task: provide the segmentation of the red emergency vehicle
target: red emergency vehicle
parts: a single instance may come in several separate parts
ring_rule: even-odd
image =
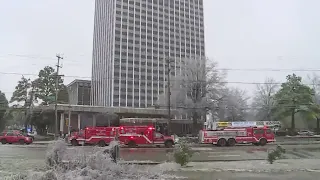
[[[168,148],[172,147],[175,143],[175,137],[173,136],[164,136],[163,134],[156,132],[154,127],[152,126],[123,126],[119,127],[119,141],[126,145],[130,147],[135,147],[141,145],[154,145],[159,146],[163,145]]]
[[[116,129],[117,131],[118,127],[87,127],[83,130],[78,131],[80,132],[73,132],[69,138],[68,138],[70,143],[74,146],[83,145],[87,144],[88,145],[98,145],[103,147],[103,146],[107,145],[113,140],[114,140],[116,133]]]
[[[8,130],[10,131],[5,131],[0,134],[0,142],[3,144],[8,144],[6,143],[12,144],[17,143],[22,144],[26,144],[28,145],[32,143],[33,141],[34,140],[30,137],[23,135],[20,131],[14,130],[12,131]]]
[[[199,137],[200,143],[207,144],[212,144],[220,146],[233,146],[236,144],[247,144],[251,143],[255,145],[259,145],[263,146],[271,142],[275,142],[275,136],[271,129],[265,126],[266,127],[246,127],[228,128],[217,130],[200,130],[199,135]]]

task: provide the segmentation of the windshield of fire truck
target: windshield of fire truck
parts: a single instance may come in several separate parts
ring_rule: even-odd
[[[163,135],[159,133],[155,132],[154,135],[154,137],[159,138],[161,138]]]

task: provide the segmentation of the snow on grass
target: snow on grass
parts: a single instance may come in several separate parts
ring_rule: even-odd
[[[301,171],[320,172],[320,163],[319,159],[282,159],[277,161],[273,164],[269,164],[266,160],[256,160],[244,161],[222,162],[190,162],[187,167],[180,167],[175,163],[169,163],[159,164],[158,167],[166,171],[185,171],[220,172],[228,171],[235,172],[250,172],[254,173],[271,172],[282,172]]]
[[[62,141],[57,141],[49,147],[46,158],[46,170],[43,172],[30,172],[26,174],[22,174],[15,176],[10,179],[14,180],[18,179],[21,180],[48,180],[46,179],[55,180],[104,180],[108,179],[117,180],[146,180],[153,179],[157,180],[168,179],[173,179],[178,177],[167,174],[164,170],[155,166],[143,166],[124,164],[118,164],[114,163],[110,157],[110,155],[104,152],[107,149],[96,148],[92,154],[87,154],[80,148],[72,152],[72,154],[68,154],[66,143]],[[109,145],[111,146],[105,148],[111,148],[118,144],[114,142]]]

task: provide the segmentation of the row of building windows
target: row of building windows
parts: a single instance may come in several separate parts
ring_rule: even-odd
[[[132,0],[124,0],[120,1],[117,1],[117,3],[118,3],[122,2],[123,4],[136,5],[149,3],[147,4],[163,4],[167,6],[170,5],[177,4],[181,3],[179,4],[198,4],[202,5],[203,4],[203,0],[183,0],[185,1],[177,0],[142,0],[138,1]]]
[[[113,106],[118,107],[118,106],[123,107],[134,107],[147,108],[152,107],[154,106],[150,103],[145,104],[144,102],[141,102],[139,107],[139,102],[135,102],[133,103],[132,101],[128,101],[127,104],[125,100],[121,101],[120,103],[118,102],[113,102]]]
[[[122,1],[117,1],[117,4],[119,4],[121,3],[127,6],[138,6],[147,7],[147,3],[149,5],[158,6],[156,5],[165,6],[169,6],[171,7],[175,5],[178,6],[198,6],[198,3],[201,7],[203,5],[203,1],[201,0],[192,0],[188,1],[188,0],[183,1],[177,0],[151,0],[145,1],[147,0],[141,1],[128,0],[124,0]]]
[[[155,31],[157,31],[157,29],[162,30],[166,30],[171,32],[175,32],[183,34],[186,33],[188,34],[189,31],[193,32],[193,31],[197,32],[204,33],[204,30],[199,28],[199,26],[202,27],[204,27],[199,24],[194,25],[193,23],[189,25],[190,24],[181,23],[181,24],[173,22],[168,23],[168,25],[167,26],[163,26],[163,24],[155,23],[151,24],[145,24],[141,26],[139,25],[131,24],[127,24],[119,22],[116,22],[116,28],[119,29],[126,29],[133,30],[150,33],[152,34],[152,30]],[[179,28],[177,29],[174,28]]]
[[[144,22],[137,20],[133,21],[133,20],[129,22],[129,23],[117,20],[116,23],[116,28],[118,28],[120,29],[124,27],[130,27],[139,28],[139,31],[150,33],[159,34],[152,31],[157,31],[157,29],[163,29],[167,30],[171,32],[178,32],[182,34],[187,33],[191,30],[192,31],[204,33],[204,30],[200,28],[200,24],[199,22],[195,23],[182,22],[178,21],[168,21],[164,22],[164,21],[158,23],[154,22]],[[175,28],[179,28],[178,30]]]
[[[121,53],[122,58],[121,61],[126,61],[127,57],[132,63],[135,59],[135,61],[139,61],[141,60],[143,61],[148,60],[153,61],[157,61],[169,56],[173,58],[173,57],[182,58],[180,59],[189,58],[193,56],[193,55],[200,56],[204,56],[204,49],[203,47],[201,53],[200,50],[195,51],[194,49],[186,49],[186,53],[185,51],[181,52],[178,51],[180,50],[176,50],[176,53],[172,52],[171,53],[159,51],[159,56],[157,56],[158,54],[149,55],[141,54],[139,57],[139,54],[135,54],[133,57],[133,54],[129,52],[129,53],[128,56],[126,52]],[[120,58],[120,54],[116,53],[115,55],[115,59],[119,59]],[[126,50],[125,48],[124,50]],[[163,56],[160,56],[161,55]]]
[[[183,48],[190,48],[194,50],[195,48],[199,50],[200,50],[200,46],[203,51],[204,47],[204,43],[203,41],[187,38],[183,39],[174,39],[174,38],[170,40],[168,39],[161,39],[161,37],[158,37],[163,41],[157,42],[159,41],[153,41],[154,38],[148,40],[142,39],[129,39],[116,37],[115,40],[115,42],[116,46],[120,46],[121,43],[119,42],[122,42],[122,46],[126,46],[125,47],[128,45],[128,49],[131,45],[133,51],[133,45],[144,46],[157,48],[159,47],[160,49],[164,48],[169,52],[169,46],[171,46],[170,48],[174,48],[175,47],[171,47],[175,45],[177,46],[181,46],[182,47],[176,49],[178,51],[184,52],[186,50]],[[125,48],[123,49],[127,50],[127,48]]]
[[[129,101],[130,99],[139,100],[140,98],[140,101],[146,100],[151,101],[152,99],[154,100],[152,101],[157,101],[158,98],[157,97],[153,97],[153,98],[151,96],[138,96],[140,95],[136,96],[132,96],[132,94],[126,94],[128,95],[124,95],[118,96],[120,95],[114,95],[113,99],[114,97],[114,99],[119,99],[120,97],[120,101],[122,99],[126,99],[126,97]],[[116,101],[118,100],[114,100]],[[118,101],[119,103],[119,100]]]
[[[141,21],[150,21],[157,22],[161,20],[165,22],[166,20],[177,21],[185,22],[186,21],[195,21],[193,20],[200,21],[198,20],[203,21],[203,17],[201,13],[196,11],[197,12],[192,13],[183,11],[172,13],[166,13],[160,12],[158,13],[150,11],[144,11],[146,10],[139,11],[137,8],[135,11],[131,11],[123,10],[118,9],[117,14],[118,15],[116,19],[119,20],[121,13],[122,15],[122,21],[126,22],[131,20],[135,18]]]
[[[193,19],[196,17],[199,17],[202,21],[203,19],[203,14],[202,9],[193,9],[189,10],[189,9],[180,8],[180,10],[172,11],[174,10],[169,11],[168,9],[162,9],[156,10],[148,9],[141,9],[137,8],[133,9],[133,8],[128,9],[124,8],[116,8],[116,14],[125,16],[134,17],[141,15],[142,16],[146,15],[151,16],[168,19],[170,17],[182,17],[184,16]]]
[[[192,30],[186,31],[182,30],[168,31],[161,31],[149,29],[147,32],[144,28],[140,33],[140,29],[139,31],[138,28],[136,32],[132,31],[130,32],[126,31],[122,31],[122,33],[117,27],[115,34],[119,37],[115,38],[120,41],[120,35],[122,35],[122,39],[131,39],[136,38],[137,40],[146,41],[161,41],[161,39],[166,42],[170,41],[169,40],[169,36],[172,39],[176,39],[180,41],[195,41],[196,38],[200,41],[201,38],[201,42],[204,42],[204,34],[197,31],[190,31]],[[121,40],[124,41],[125,43],[125,40]]]
[[[189,15],[189,14],[203,15],[203,7],[193,6],[190,7],[186,6],[176,6],[175,9],[171,7],[169,8],[164,8],[161,6],[148,6],[147,8],[143,7],[141,8],[138,6],[133,7],[133,6],[129,7],[125,5],[121,6],[120,4],[117,4],[116,10],[118,11],[129,12],[127,11],[134,12],[141,12],[141,13],[150,15],[159,16],[166,14],[173,14],[178,16],[180,13],[180,15],[183,14]]]
[[[148,38],[148,36],[153,36],[149,38],[152,39],[155,37],[159,36],[160,37],[165,37],[166,40],[170,38],[183,39],[187,38],[191,38],[193,39],[197,37],[197,38],[201,38],[202,42],[204,38],[204,31],[200,31],[202,32],[192,30],[179,28],[171,31],[168,27],[164,29],[150,28],[148,30],[139,28],[140,27],[129,27],[133,29],[131,29],[127,30],[127,27],[123,26],[124,27],[119,26],[119,24],[116,24],[116,26],[115,33],[120,35],[121,34],[126,37],[128,35],[126,34],[131,34],[135,33],[139,32],[139,34],[134,35],[142,39]],[[128,36],[131,38],[133,38],[133,36]],[[156,41],[158,40],[157,38]]]
[[[131,47],[135,44],[135,45],[142,46],[153,47],[157,48],[159,46],[160,49],[165,48],[166,51],[169,52],[169,47],[170,45],[172,49],[174,45],[181,46],[181,50],[178,50],[179,48],[177,47],[177,51],[181,51],[182,52],[187,51],[183,48],[193,49],[193,50],[197,47],[198,50],[200,50],[200,46],[203,51],[204,47],[204,42],[199,40],[197,42],[194,38],[192,42],[191,39],[187,38],[186,38],[188,41],[177,39],[173,40],[163,39],[164,41],[162,42],[152,41],[152,39],[145,41],[141,39],[134,39],[136,40],[130,39],[126,39],[124,38],[122,39],[118,37],[115,37],[115,42],[116,46],[117,46],[121,44],[120,42],[122,42],[122,46],[126,46]],[[127,50],[127,48],[124,49]]]
[[[158,16],[155,14],[148,16],[149,17],[142,15],[144,14],[139,14],[127,13],[123,12],[122,14],[123,20],[124,18],[123,22],[129,22],[130,24],[130,20],[133,20],[134,18],[142,22],[149,22],[158,23],[158,21],[159,21],[160,24],[164,23],[165,24],[169,24],[168,22],[182,23],[187,24],[198,24],[203,25],[203,19],[202,15],[200,14],[201,16],[192,16],[194,15],[180,13],[179,15],[174,15],[168,16],[170,15],[164,15]],[[121,16],[121,11],[117,11],[117,13],[119,16],[118,15],[116,19],[118,22]],[[155,20],[157,19],[155,18],[159,19],[159,20]],[[128,17],[129,21],[127,19]]]
[[[175,51],[176,55],[176,57],[180,57],[180,55],[184,57],[185,57],[192,52],[192,54],[200,54],[200,50],[205,51],[204,50],[204,47],[201,47],[201,50],[200,47],[201,46],[193,46],[189,47],[183,46],[181,47],[177,46],[176,48],[171,46],[162,46],[162,47],[158,46],[154,46],[152,44],[146,43],[148,44],[140,44],[144,46],[149,45],[147,46],[155,48],[153,49],[146,49],[149,51],[145,51],[141,50],[142,51],[136,50],[134,51],[132,47],[133,46],[127,46],[123,45],[121,50],[120,46],[116,46],[120,48],[117,48],[115,52],[115,56],[119,56],[120,54],[124,57],[132,57],[145,59],[146,57],[150,60],[153,52],[154,58],[155,59],[162,59],[164,54],[170,55],[169,54],[169,53],[171,49],[172,57],[175,56],[173,51]],[[137,46],[141,45],[137,43],[136,46]],[[165,47],[166,48],[164,51],[163,47]],[[119,52],[122,51],[121,53]],[[135,55],[132,54],[134,53]],[[195,49],[196,47],[196,51]],[[159,53],[159,57],[158,55]]]

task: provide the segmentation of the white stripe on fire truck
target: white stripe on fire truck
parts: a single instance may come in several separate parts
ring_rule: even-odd
[[[149,143],[152,143],[152,141],[144,135],[136,134],[122,134],[119,136],[136,136],[141,137],[141,136],[145,138]]]
[[[105,136],[91,136],[91,137],[87,139],[79,138],[75,140],[80,141],[89,141],[95,138],[97,139],[101,139],[112,138],[112,139],[115,137]]]

